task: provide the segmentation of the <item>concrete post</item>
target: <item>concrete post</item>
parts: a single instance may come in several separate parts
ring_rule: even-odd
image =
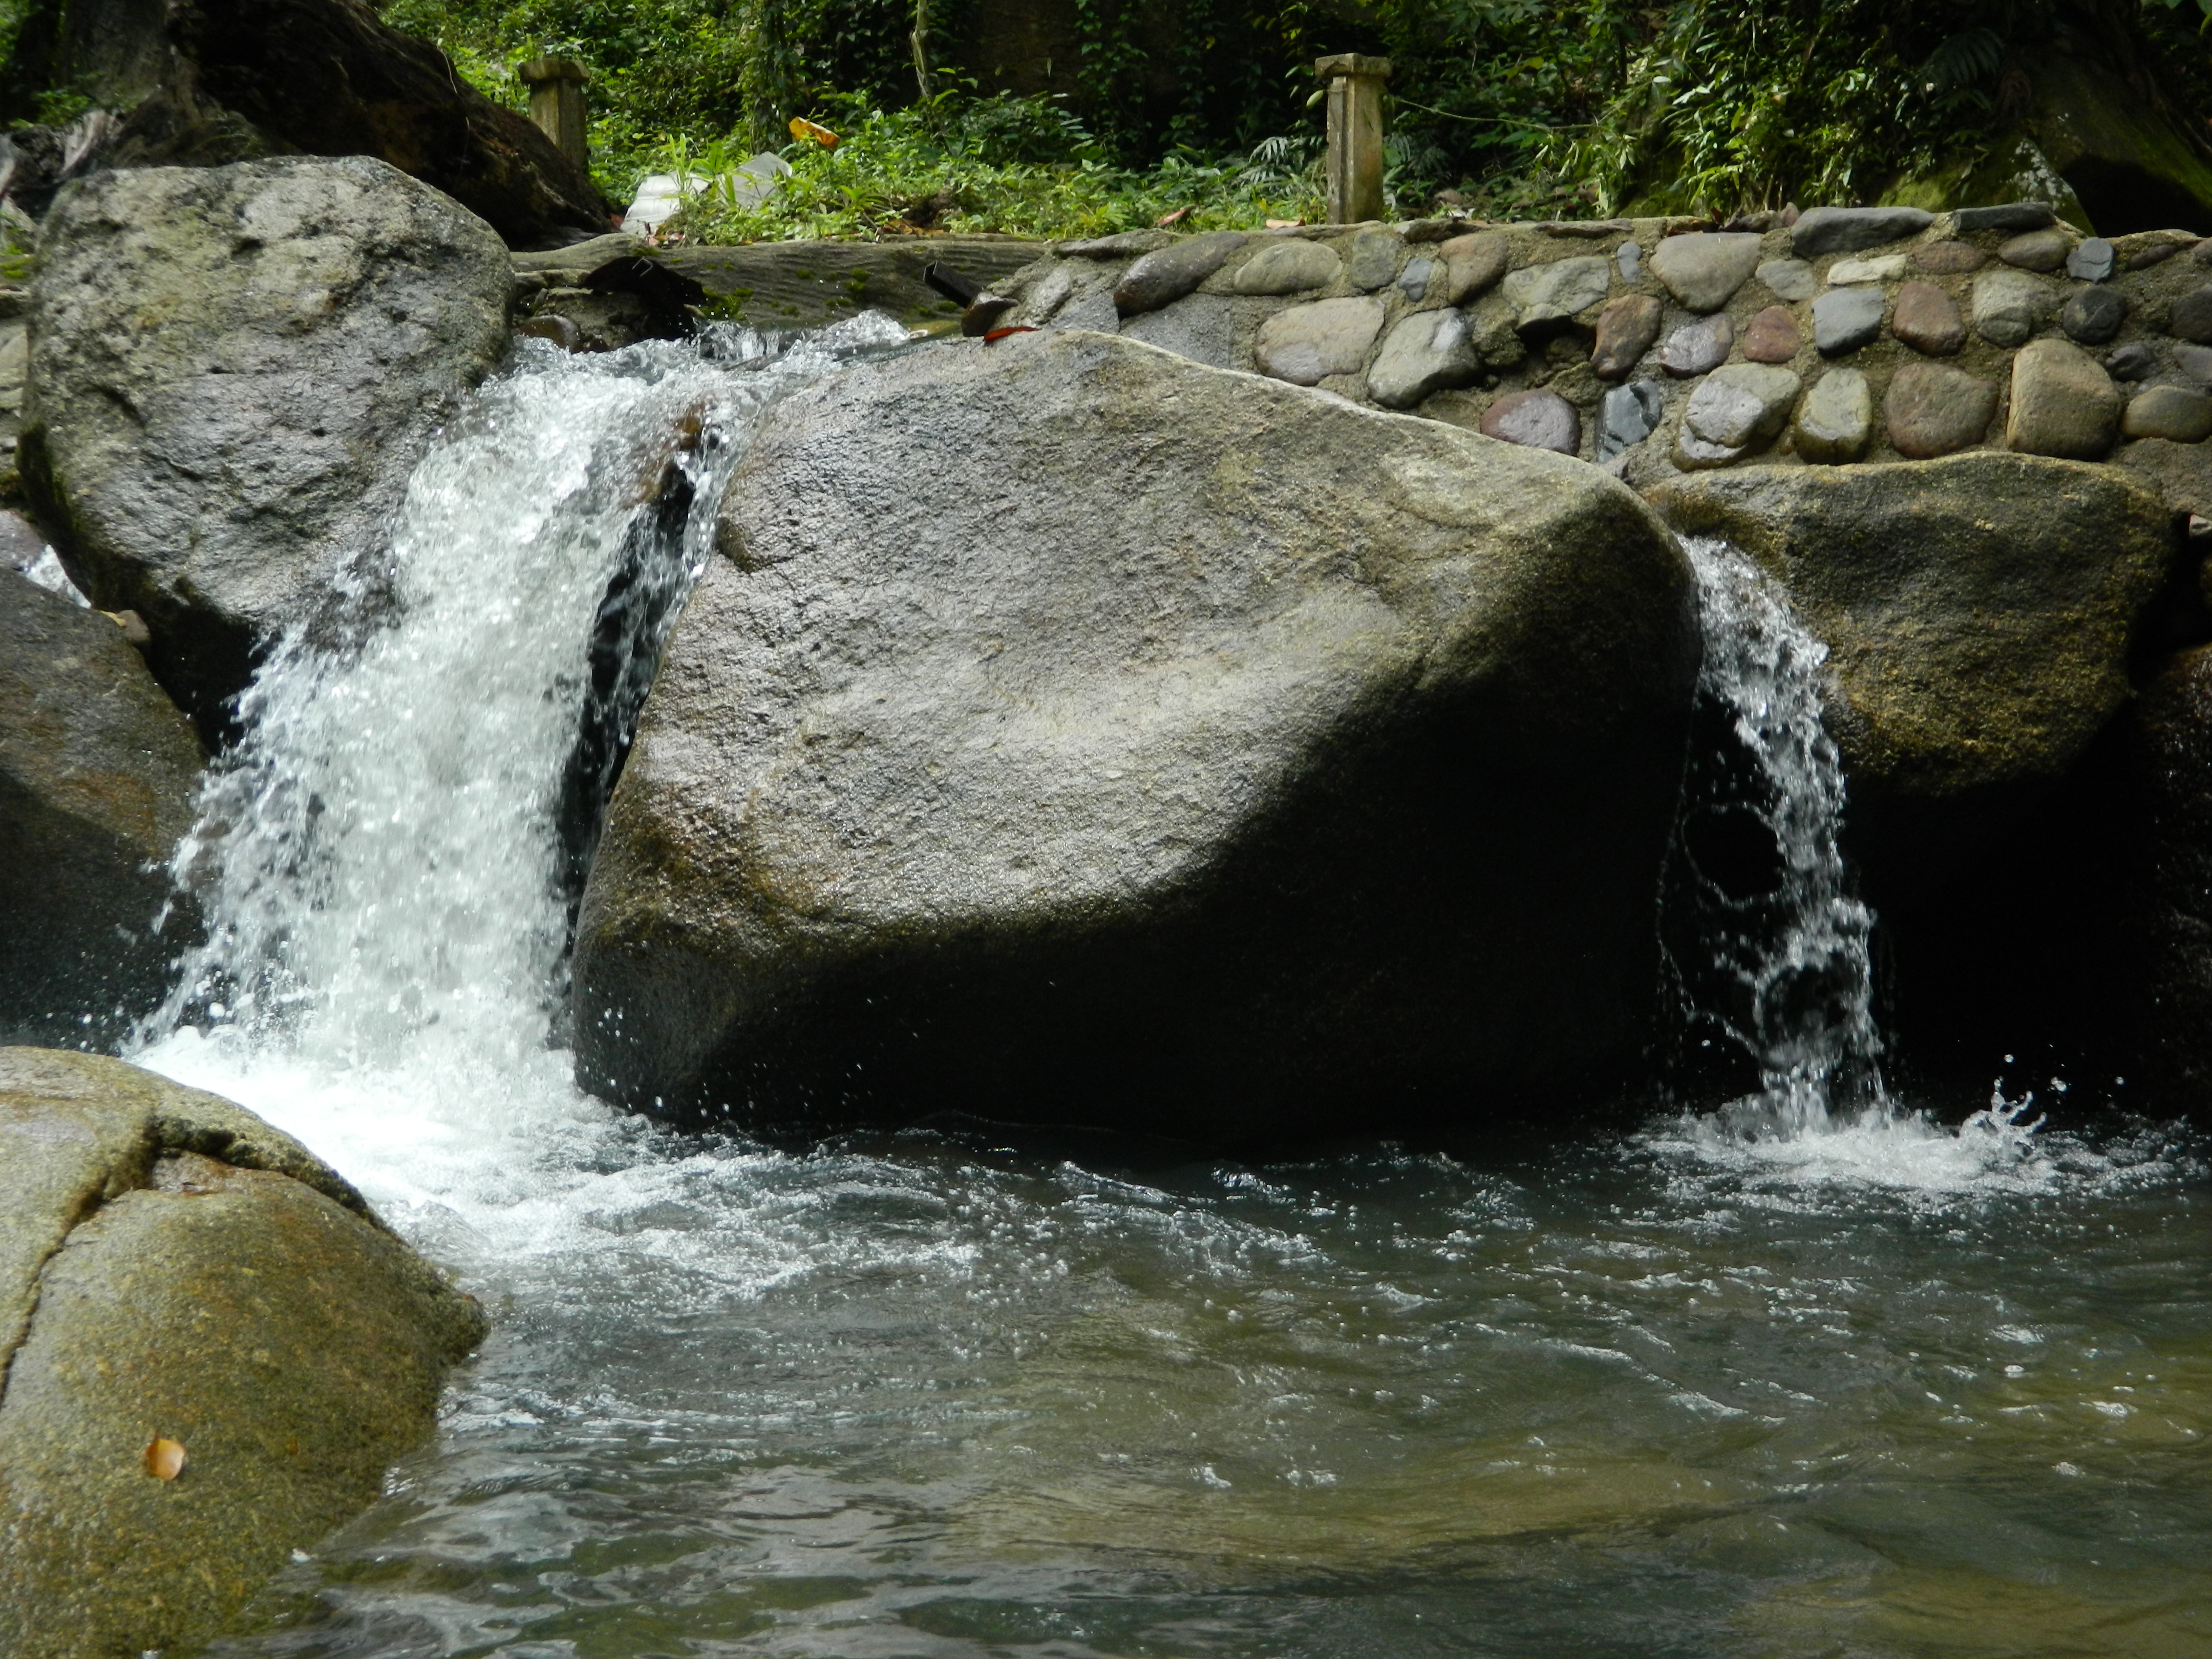
[[[530,118],[582,173],[588,176],[589,164],[584,86],[589,75],[581,64],[562,58],[539,57],[521,65],[517,73],[531,90]]]
[[[1316,74],[1327,82],[1327,215],[1332,223],[1354,223],[1381,218],[1383,210],[1383,173],[1382,95],[1392,66],[1388,59],[1347,52],[1323,58],[1315,63]]]

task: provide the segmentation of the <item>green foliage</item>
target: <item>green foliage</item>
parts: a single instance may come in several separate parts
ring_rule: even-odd
[[[1320,210],[1313,144],[1280,138],[1263,143],[1250,156],[1229,162],[1186,152],[1171,153],[1147,169],[1115,166],[1103,145],[1054,98],[981,97],[957,87],[898,109],[886,110],[856,97],[828,98],[820,113],[842,140],[834,150],[810,142],[788,144],[781,152],[793,173],[757,207],[740,206],[725,190],[711,190],[687,204],[671,232],[709,242],[870,237],[927,229],[1065,237],[1104,234],[1149,226],[1167,214],[1183,210],[1183,228],[1258,227],[1269,218],[1314,218]],[[718,178],[741,158],[734,148],[704,154],[686,143],[671,143],[653,155],[654,171]]]

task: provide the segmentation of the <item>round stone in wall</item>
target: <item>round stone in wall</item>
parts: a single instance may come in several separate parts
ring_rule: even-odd
[[[1701,233],[1671,236],[1662,240],[1650,258],[1653,272],[1685,307],[1704,313],[1720,310],[1752,275],[1760,261],[1760,237],[1748,233]]]
[[[2063,340],[2045,337],[2024,347],[2014,358],[2010,403],[2006,428],[2006,447],[2016,452],[2084,460],[2101,460],[2114,443],[2120,412],[2118,391],[2102,367],[2079,347]]]
[[[1548,388],[1537,388],[1505,394],[1493,402],[1480,420],[1480,431],[1487,436],[1520,446],[1544,449],[1571,456],[1578,453],[1581,436],[1579,416],[1573,404]]]
[[[2065,261],[2066,274],[2078,280],[2100,283],[2112,275],[2116,259],[2116,251],[2113,242],[2103,238],[2093,237],[2083,241],[2073,249]]]
[[[1856,461],[1865,454],[1871,441],[1873,409],[1870,388],[1863,373],[1852,368],[1834,368],[1825,373],[1797,410],[1793,423],[1793,439],[1797,453],[1809,463],[1837,465]]]
[[[1677,378],[1689,378],[1711,371],[1725,362],[1735,343],[1734,325],[1724,313],[1717,313],[1676,329],[1668,337],[1661,350],[1661,362],[1667,373]]]
[[[2124,323],[2130,309],[2125,297],[2112,289],[2094,286],[2076,292],[2062,306],[2058,322],[2069,337],[2082,344],[2102,344],[2112,339]]]
[[[2050,314],[2056,297],[2051,285],[2037,276],[2017,269],[1986,272],[1976,278],[1972,290],[1972,310],[1975,331],[1984,339],[2001,347],[2016,347],[2028,339]]]
[[[1772,306],[1761,310],[1752,318],[1742,337],[1742,355],[1750,362],[1771,364],[1788,363],[1795,358],[1802,343],[1796,315],[1786,306]]]
[[[1810,299],[1819,288],[1818,278],[1812,265],[1805,260],[1795,258],[1769,260],[1757,267],[1755,275],[1778,298],[1785,301],[1797,302]]]
[[[2122,433],[2130,439],[2157,438],[2180,443],[2199,443],[2212,434],[2212,398],[2200,392],[2169,386],[2147,387],[2129,402],[2122,419]]]
[[[2174,301],[2169,312],[2168,331],[2179,338],[2201,344],[2212,343],[2212,284],[2199,287]]]
[[[1883,416],[1890,445],[1907,459],[1927,459],[1969,448],[1983,442],[1997,406],[1998,389],[1993,383],[1949,365],[1914,361],[1900,367],[1893,376],[1883,403]]]
[[[1360,369],[1384,319],[1385,311],[1382,301],[1366,296],[1348,296],[1289,307],[1264,321],[1255,341],[1255,357],[1262,373],[1297,385],[1311,386],[1333,374],[1355,374]]]
[[[1284,240],[1264,247],[1239,268],[1231,284],[1239,295],[1276,295],[1301,292],[1328,285],[1341,274],[1342,265],[1339,256],[1325,245],[1300,240]]]
[[[1839,356],[1861,349],[1879,337],[1886,307],[1886,296],[1880,288],[1834,289],[1819,297],[1813,304],[1815,346],[1823,356]]]
[[[1656,340],[1662,323],[1662,307],[1656,298],[1645,295],[1628,295],[1612,300],[1600,314],[1591,359],[1591,370],[1600,380],[1618,380],[1626,377]]]
[[[1957,352],[1966,342],[1967,326],[1957,305],[1943,289],[1931,283],[1917,280],[1905,283],[1899,289],[1890,328],[1895,337],[1927,356],[1947,356]]]
[[[1996,253],[2004,264],[2021,269],[2045,273],[2056,270],[2064,264],[2073,246],[2072,239],[2065,231],[2052,228],[2014,236],[2001,245]]]
[[[1921,270],[1935,275],[1964,274],[1979,270],[1987,261],[1987,256],[1971,244],[1954,240],[1944,240],[1924,245],[1913,250],[1911,256],[1912,263]]]

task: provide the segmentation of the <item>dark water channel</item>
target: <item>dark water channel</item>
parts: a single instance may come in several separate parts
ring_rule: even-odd
[[[635,481],[675,466],[707,507],[778,392],[896,337],[865,328],[784,355],[735,336],[585,361],[527,356],[421,472],[395,539],[398,612],[343,653],[305,643],[278,653],[247,702],[248,738],[208,802],[216,936],[140,1058],[259,1109],[329,1158],[494,1310],[490,1341],[451,1391],[439,1440],[398,1468],[381,1504],[289,1570],[219,1651],[233,1659],[612,1659],[783,1653],[858,1659],[1002,1656],[1404,1659],[1419,1656],[2197,1656],[2212,1652],[2212,1181],[2203,1145],[2175,1131],[2106,1119],[2034,1130],[2025,1079],[1994,1102],[1892,1099],[1865,995],[1866,926],[1832,845],[1842,782],[1802,695],[1812,645],[1769,617],[1733,647],[1723,696],[1762,763],[1706,805],[1771,833],[1777,894],[1705,893],[1703,920],[1670,931],[1693,1044],[1735,1043],[1757,1085],[1743,1098],[1631,1112],[1565,1100],[1544,1138],[1415,1152],[1375,1143],[1247,1167],[1088,1140],[1000,1146],[987,1131],[883,1136],[802,1154],[663,1135],[575,1093],[556,1040],[569,858],[560,821],[611,585],[638,552]],[[697,514],[665,532],[672,560],[706,556]]]

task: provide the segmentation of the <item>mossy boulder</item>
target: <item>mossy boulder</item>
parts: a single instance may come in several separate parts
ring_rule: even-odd
[[[941,345],[853,371],[782,404],[728,490],[714,557],[674,634],[621,782],[581,909],[575,962],[580,1077],[631,1106],[800,1132],[839,1122],[957,1110],[994,1118],[1103,1124],[1243,1144],[1410,1122],[1455,1123],[1610,1082],[1634,1066],[1656,1003],[1655,892],[1678,787],[1697,649],[1690,575],[1676,546],[1630,490],[1582,463],[1077,330]]]
[[[1857,823],[1883,857],[1940,868],[2066,774],[2128,699],[2130,654],[2141,622],[2177,556],[2172,517],[2165,504],[2118,469],[2041,457],[1982,452],[1926,461],[1834,469],[1761,467],[1683,478],[1655,485],[1651,498],[1679,532],[1723,536],[1780,574],[1805,623],[1830,647],[1827,722],[1844,756]]]
[[[166,864],[191,823],[202,753],[190,726],[161,690],[115,619],[75,605],[9,569],[0,568],[0,1041],[112,1044],[165,994],[170,963],[191,939],[196,920],[190,897],[173,893]]]
[[[479,1308],[386,1230],[354,1189],[301,1146],[238,1106],[113,1060],[32,1048],[0,1048],[0,1649],[15,1659],[100,1659],[192,1646],[214,1636],[270,1572],[376,1498],[386,1467],[430,1433],[444,1374],[479,1341],[485,1324]],[[157,1437],[184,1448],[182,1472],[166,1480],[149,1469],[148,1449]]]

